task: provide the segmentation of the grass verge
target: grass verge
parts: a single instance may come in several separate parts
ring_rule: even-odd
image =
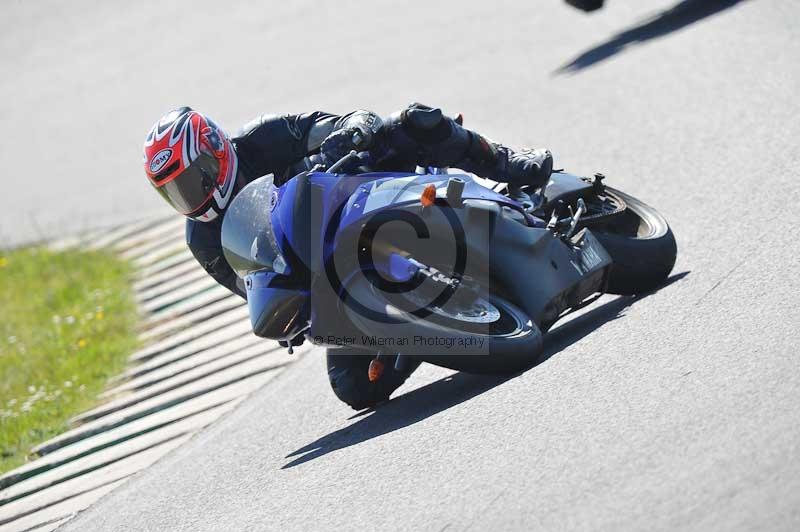
[[[39,248],[0,251],[0,474],[23,464],[31,447],[68,429],[67,419],[96,404],[96,396],[103,388],[108,378],[122,371],[129,354],[136,348],[137,311],[131,287],[132,266],[107,252],[64,251],[54,252]]]

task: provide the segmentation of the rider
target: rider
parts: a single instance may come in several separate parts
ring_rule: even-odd
[[[457,167],[484,177],[509,183],[511,191],[525,185],[539,186],[545,184],[552,170],[552,155],[545,149],[514,151],[460,126],[460,120],[445,116],[440,109],[415,103],[384,120],[371,111],[358,110],[342,116],[321,112],[290,115],[262,115],[244,126],[232,139],[208,117],[188,107],[181,107],[166,114],[152,127],[144,142],[144,167],[150,183],[174,208],[187,217],[186,232],[187,243],[194,257],[216,281],[238,295],[246,297],[243,284],[225,260],[221,244],[222,217],[232,198],[248,183],[270,173],[278,185],[311,166],[315,160],[334,162],[352,150],[371,152],[376,170],[413,171],[416,166]],[[328,374],[336,396],[357,410],[387,399],[392,392],[404,382],[416,366],[401,373],[389,370],[375,383],[369,382],[366,369],[371,358],[342,348],[328,351]]]

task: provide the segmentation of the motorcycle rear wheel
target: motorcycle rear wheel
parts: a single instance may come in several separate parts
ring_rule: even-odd
[[[676,261],[677,247],[673,233],[665,218],[652,207],[634,197],[615,189],[609,188],[610,193],[619,197],[625,202],[626,208],[623,214],[615,217],[606,224],[591,225],[590,229],[614,260],[607,289],[610,294],[633,295],[651,291],[661,286],[668,277]]]

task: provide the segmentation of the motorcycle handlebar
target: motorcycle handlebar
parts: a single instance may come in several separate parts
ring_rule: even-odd
[[[367,151],[358,152],[353,150],[347,154],[332,165],[327,170],[328,173],[337,173],[337,171],[346,166],[357,161],[363,163],[368,161],[371,154]]]

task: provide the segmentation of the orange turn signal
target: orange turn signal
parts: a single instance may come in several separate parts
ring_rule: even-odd
[[[374,382],[378,380],[384,372],[385,366],[383,362],[377,359],[373,359],[369,364],[368,373],[368,378],[370,382]]]
[[[420,200],[423,207],[428,207],[434,204],[436,197],[436,186],[431,183],[426,186],[421,195]]]

